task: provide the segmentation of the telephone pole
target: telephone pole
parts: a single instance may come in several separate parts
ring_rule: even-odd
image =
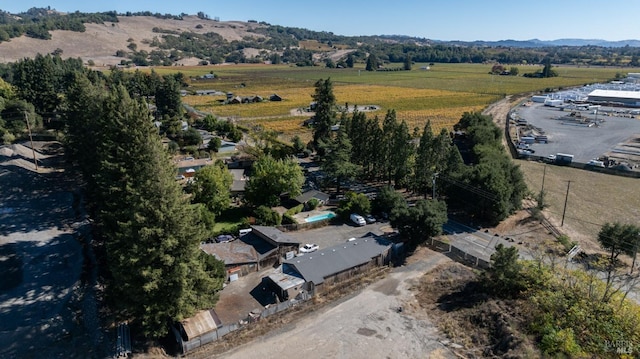
[[[568,197],[570,186],[571,180],[570,180],[566,182],[568,182],[566,194],[565,199],[564,207],[562,216],[561,227],[563,226],[564,222],[567,205]]]
[[[544,193],[544,188],[546,173],[546,167],[547,169],[546,163],[543,168],[543,176],[542,180],[541,193]]]

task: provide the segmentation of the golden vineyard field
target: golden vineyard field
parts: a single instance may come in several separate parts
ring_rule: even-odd
[[[367,113],[367,116],[383,117],[387,110],[395,108],[398,119],[407,121],[410,128],[421,127],[430,119],[435,132],[442,128],[451,128],[466,111],[480,111],[504,96],[521,93],[533,93],[549,88],[560,88],[611,80],[621,70],[616,68],[557,67],[558,77],[543,79],[533,79],[520,76],[494,76],[487,74],[492,66],[485,64],[436,64],[427,71],[422,70],[424,64],[416,64],[411,71],[373,72],[364,71],[364,64],[357,64],[353,69],[329,69],[321,67],[300,67],[289,65],[244,64],[244,65],[182,67],[178,70],[189,78],[190,90],[209,89],[232,93],[237,96],[261,96],[266,99],[276,92],[284,101],[229,105],[222,105],[226,96],[185,96],[182,101],[200,110],[221,117],[231,117],[247,125],[256,124],[281,133],[283,139],[295,134],[306,136],[309,131],[301,126],[302,121],[313,114],[300,110],[309,106],[314,92],[314,84],[317,80],[330,78],[333,82],[337,105],[380,105],[380,110]],[[176,67],[156,68],[159,74],[176,73]],[[521,73],[536,71],[542,67],[521,65]],[[201,81],[199,77],[207,73],[215,73],[215,80]],[[640,70],[629,68],[627,72],[636,72]]]
[[[368,112],[366,116],[377,116],[382,118],[388,110],[395,109],[399,120],[406,120],[410,128],[423,127],[427,120],[431,120],[435,130],[442,128],[451,128],[459,119],[464,112],[481,110],[497,98],[495,96],[470,93],[428,89],[421,89],[375,85],[346,85],[334,84],[334,92],[337,104],[341,106],[345,104],[362,106],[376,105],[381,108],[376,111]],[[312,100],[314,86],[300,88],[285,88],[278,91],[260,90],[254,87],[250,90],[243,88],[233,94],[239,96],[250,96],[259,95],[268,100],[270,93],[276,93],[284,99],[278,102],[265,101],[260,103],[236,104],[222,104],[223,96],[186,96],[183,101],[199,110],[212,113],[220,117],[232,117],[240,121],[261,125],[265,128],[287,134],[304,131],[301,125],[302,121],[312,115],[304,110]]]

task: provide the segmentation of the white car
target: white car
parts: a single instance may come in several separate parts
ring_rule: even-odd
[[[319,246],[316,244],[306,244],[300,248],[299,251],[302,253],[310,253],[315,251],[319,249]]]

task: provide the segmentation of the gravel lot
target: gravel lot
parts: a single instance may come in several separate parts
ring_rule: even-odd
[[[455,354],[447,347],[440,342],[445,339],[440,337],[436,327],[423,315],[414,315],[412,308],[417,308],[416,301],[410,289],[425,272],[451,260],[441,254],[423,248],[411,258],[412,262],[405,266],[396,268],[385,278],[365,289],[355,296],[343,301],[339,301],[316,312],[311,313],[277,331],[225,354],[222,358],[332,358],[456,358]]]
[[[574,155],[574,161],[585,163],[592,159],[597,158],[611,150],[618,144],[627,140],[634,134],[640,134],[640,120],[632,118],[598,115],[598,121],[605,120],[599,127],[583,127],[563,124],[558,118],[569,115],[571,112],[560,111],[556,108],[546,106],[537,103],[527,107],[523,106],[516,109],[519,117],[527,120],[529,124],[542,128],[548,137],[550,143],[544,144],[534,144],[530,147],[535,150],[535,155],[545,157],[551,154],[566,153]],[[595,119],[595,115],[586,111],[581,111],[584,117]]]
[[[326,248],[338,244],[346,242],[349,238],[356,237],[356,238],[365,236],[369,234],[382,235],[384,231],[390,229],[388,222],[378,222],[371,224],[359,227],[348,223],[344,224],[332,225],[314,229],[292,232],[287,232],[287,234],[300,241],[303,245],[306,243],[314,243],[318,245],[320,249]]]

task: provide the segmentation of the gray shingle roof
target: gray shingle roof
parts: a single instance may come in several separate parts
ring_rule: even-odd
[[[239,240],[236,240],[231,242],[217,243],[209,243],[201,244],[200,247],[205,253],[215,256],[219,260],[223,261],[227,265],[232,265],[250,263],[254,263],[258,261],[258,255],[254,247]]]
[[[391,243],[384,238],[366,237],[334,246],[285,261],[283,267],[284,272],[293,266],[297,272],[301,274],[304,279],[315,284],[322,284],[325,278],[352,268],[365,264],[375,257],[388,251],[391,247]]]
[[[281,231],[274,227],[262,226],[255,225],[251,226],[254,232],[255,233],[264,238],[267,238],[274,242],[278,244],[300,244],[300,242],[287,234]]]
[[[293,199],[299,203],[303,204],[307,202],[312,198],[315,198],[319,200],[319,201],[326,202],[328,201],[330,197],[328,194],[321,192],[317,190],[310,190],[306,192],[294,198],[296,199]]]

